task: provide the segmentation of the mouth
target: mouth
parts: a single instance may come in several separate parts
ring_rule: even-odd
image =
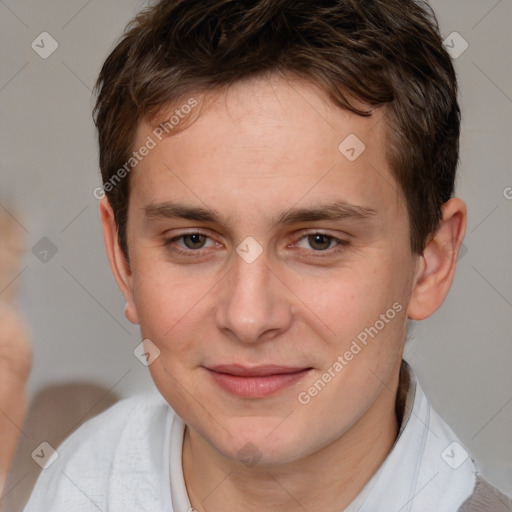
[[[292,367],[272,365],[255,367],[246,367],[239,365],[220,365],[206,368],[212,379],[219,387],[233,395],[244,398],[261,398],[274,395],[298,382],[304,378],[312,369],[311,367]]]

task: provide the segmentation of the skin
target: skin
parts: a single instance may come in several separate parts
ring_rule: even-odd
[[[14,455],[27,407],[26,386],[30,371],[32,358],[32,352],[29,333],[25,321],[18,311],[15,302],[17,287],[17,282],[15,278],[19,271],[20,258],[23,252],[23,237],[19,226],[6,213],[0,212],[0,370],[0,437],[1,441],[0,458],[0,497],[3,497],[8,471]]]
[[[443,221],[422,255],[411,254],[409,226],[405,203],[386,161],[386,123],[383,110],[376,109],[369,120],[336,108],[315,85],[303,81],[272,78],[235,84],[223,93],[210,93],[193,123],[159,143],[132,172],[127,229],[130,263],[125,260],[118,244],[114,216],[106,198],[100,204],[106,246],[112,270],[127,303],[127,319],[140,324],[142,339],[149,339],[160,349],[160,355],[149,367],[156,386],[187,425],[183,448],[184,475],[191,504],[197,510],[338,511],[349,505],[382,463],[396,439],[398,428],[394,407],[408,318],[419,320],[428,317],[442,304],[451,284],[467,221],[464,202],[454,197],[443,206]],[[250,399],[235,397],[217,386],[203,367],[229,363],[251,366],[274,364],[313,368],[303,380],[271,397]],[[378,320],[396,302],[403,308],[306,406],[296,396],[311,387],[349,347],[358,334]],[[324,206],[337,200],[375,211],[367,218],[318,219],[285,224],[274,221],[283,210]],[[215,210],[221,219],[213,222],[145,215],[146,207],[170,201]],[[356,134],[367,148],[351,163],[337,148],[349,134]],[[264,249],[255,262],[247,263],[234,250],[249,235]],[[134,146],[142,146],[153,127],[141,122]],[[253,453],[257,464],[245,465],[241,460],[240,449]],[[206,238],[177,238],[195,232],[205,234]],[[311,240],[308,236],[317,231],[328,237]]]

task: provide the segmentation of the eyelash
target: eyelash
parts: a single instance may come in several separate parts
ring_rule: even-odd
[[[330,242],[334,241],[338,244],[333,248],[322,250],[316,250],[311,249],[312,254],[317,253],[313,257],[321,258],[324,257],[328,257],[343,251],[350,245],[350,241],[339,239],[326,233],[319,231],[312,231],[304,234],[299,238],[298,242],[310,236],[317,235],[321,235],[329,239]],[[184,233],[176,237],[164,240],[164,246],[168,247],[173,252],[181,256],[190,257],[204,257],[202,248],[194,250],[195,249],[189,249],[185,250],[172,245],[177,241],[189,235],[202,235],[208,238],[210,238],[207,234],[200,231],[192,231],[190,232]]]

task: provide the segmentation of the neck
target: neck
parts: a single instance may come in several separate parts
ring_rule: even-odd
[[[183,449],[183,473],[192,507],[198,512],[216,512],[231,510],[282,512],[309,511],[333,512],[345,509],[356,497],[378,469],[390,451],[396,439],[399,426],[395,411],[395,402],[398,383],[398,372],[394,372],[391,382],[386,383],[377,399],[364,415],[343,435],[320,450],[300,460],[281,465],[257,465],[249,467],[225,457],[217,451],[194,430],[186,428]]]

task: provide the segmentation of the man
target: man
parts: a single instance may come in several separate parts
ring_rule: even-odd
[[[160,1],[137,16],[104,65],[99,78],[96,111],[103,187],[98,191],[106,247],[113,274],[127,302],[126,318],[140,325],[146,359],[160,396],[128,398],[88,424],[59,448],[59,459],[42,475],[26,510],[277,511],[427,511],[512,510],[509,499],[483,481],[455,434],[432,409],[410,367],[402,359],[409,319],[422,320],[437,311],[450,289],[466,224],[466,205],[452,194],[458,155],[459,121],[456,80],[451,60],[443,48],[434,16],[425,3],[409,1],[209,1]]]

